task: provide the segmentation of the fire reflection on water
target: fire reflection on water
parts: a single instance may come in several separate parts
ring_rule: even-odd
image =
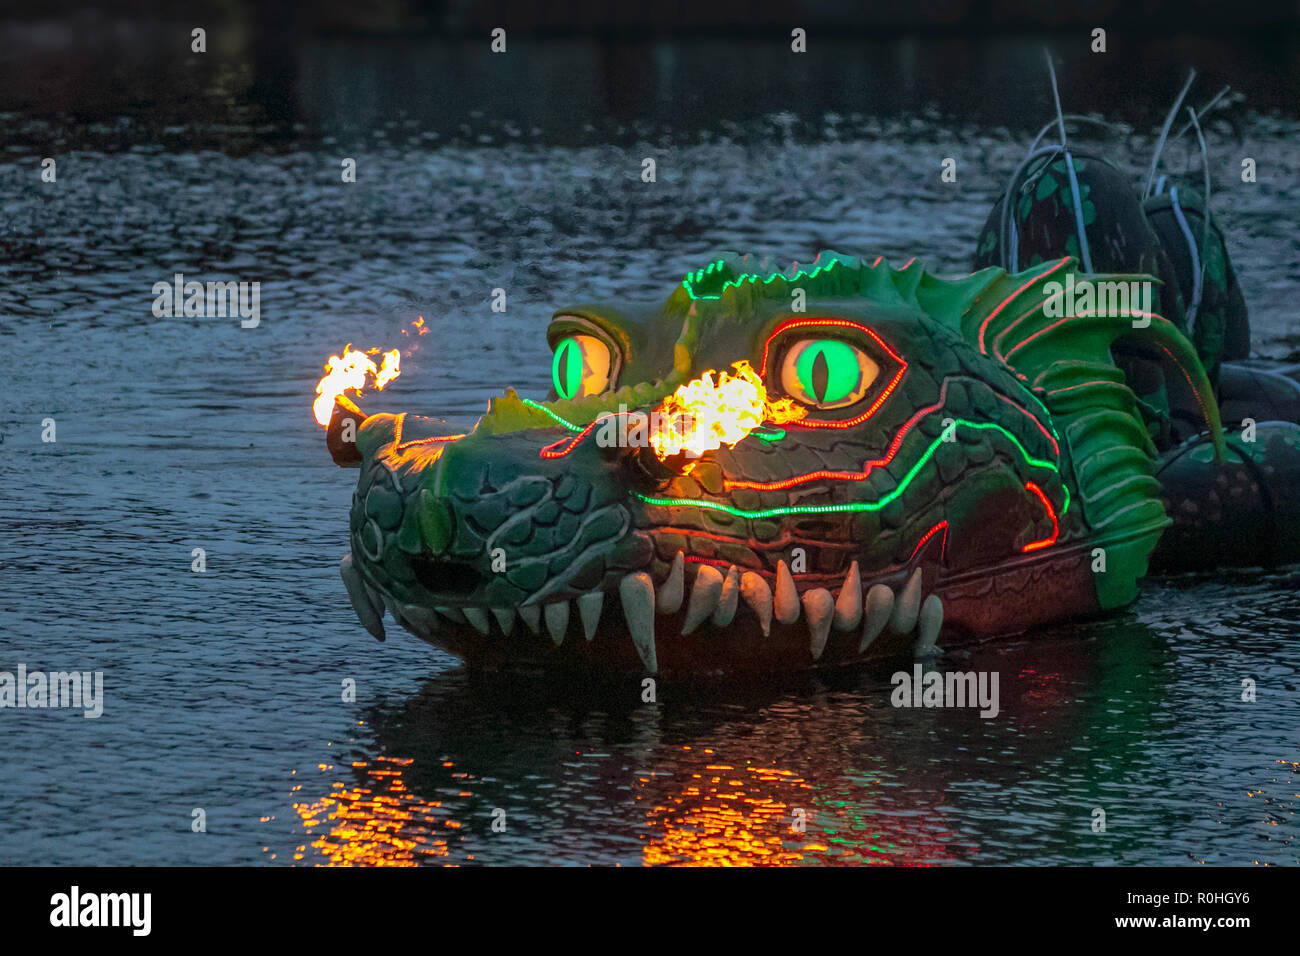
[[[797,866],[808,865],[934,864],[973,856],[976,847],[947,830],[941,813],[913,806],[885,775],[862,771],[828,789],[812,784],[795,772],[756,761],[727,762],[711,749],[685,746],[668,763],[673,770],[646,770],[636,774],[633,790],[635,806],[626,820],[642,844],[640,862],[645,865]],[[409,866],[504,862],[485,849],[495,843],[475,840],[442,802],[410,793],[405,777],[414,759],[382,755],[352,764],[357,779],[351,784],[335,781],[329,793],[313,803],[293,804],[307,838],[293,853],[294,863],[330,866]],[[439,767],[461,786],[470,775],[452,771],[450,762]],[[438,789],[454,801],[471,797],[469,792]],[[561,840],[566,823],[558,820],[549,835]],[[624,803],[625,791],[620,787],[611,798]]]
[[[645,819],[651,832],[642,850],[645,865],[786,866],[806,864],[846,864],[851,865],[936,863],[957,858],[955,842],[931,814],[922,814],[889,805],[892,801],[882,800],[881,779],[859,780],[841,793],[825,792],[791,771],[749,762],[742,766],[723,762],[709,749],[700,751],[707,761],[675,794],[640,793],[636,799],[654,802]],[[656,789],[675,775],[643,774],[637,778],[642,791]]]
[[[809,846],[800,847],[801,835],[791,827],[794,815],[791,805],[810,806],[814,797],[808,784],[788,771],[750,766],[737,769],[722,763],[707,765],[702,772],[691,774],[691,782],[680,791],[660,801],[646,816],[653,834],[643,849],[643,862],[648,865],[676,864],[697,865],[790,865],[802,861]],[[652,787],[656,773],[638,777],[641,786]]]
[[[322,859],[306,861],[325,866],[409,866],[452,863],[450,841],[458,842],[459,822],[449,818],[440,801],[425,800],[409,792],[403,779],[404,769],[412,763],[412,759],[377,755],[372,763],[353,763],[361,782],[350,786],[342,782],[333,783],[331,793],[314,803],[294,803],[302,825],[312,839],[294,854],[295,861],[304,861],[308,844]]]

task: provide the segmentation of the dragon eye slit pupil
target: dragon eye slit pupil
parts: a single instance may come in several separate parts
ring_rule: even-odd
[[[565,373],[568,394],[571,398],[578,393],[581,387],[583,379],[583,350],[580,343],[575,339],[571,339],[566,350],[566,369]]]
[[[577,342],[572,338],[566,338],[557,349],[553,363],[553,383],[560,398],[569,399],[573,398],[581,382],[581,352]]]
[[[576,332],[559,339],[553,356],[552,377],[555,393],[562,399],[568,400],[601,393],[609,387],[614,366],[614,360],[610,348],[597,337]]]
[[[836,339],[804,341],[793,348],[787,361],[792,364],[794,393],[800,400],[821,405],[829,405],[844,401],[869,385],[871,376],[868,372],[875,367],[860,351],[847,343]]]
[[[818,402],[824,402],[827,398],[826,391],[830,374],[825,351],[822,347],[817,347],[812,367],[811,384],[811,392]]]

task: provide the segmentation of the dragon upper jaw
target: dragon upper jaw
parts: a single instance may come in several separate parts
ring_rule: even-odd
[[[865,586],[854,561],[836,592],[817,586],[800,592],[784,560],[779,562],[773,583],[757,572],[698,563],[692,582],[687,584],[685,553],[678,552],[665,579],[656,583],[647,571],[628,572],[613,591],[598,590],[570,599],[505,607],[446,605],[431,608],[403,602],[366,582],[347,554],[339,567],[358,619],[377,639],[384,640],[383,613],[385,609],[407,630],[427,641],[471,648],[475,642],[529,640],[528,631],[542,650],[548,638],[557,648],[580,638],[590,646],[627,637],[646,672],[659,672],[662,644],[709,640],[721,634],[751,643],[805,641],[811,662],[819,662],[834,632],[857,632],[856,653],[861,656],[886,631],[911,643],[917,657],[933,653],[943,620],[943,601],[936,592],[925,596],[922,568],[916,567],[894,586],[879,581]]]

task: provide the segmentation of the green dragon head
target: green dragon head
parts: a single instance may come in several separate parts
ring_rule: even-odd
[[[1060,285],[1077,272],[1071,257],[1014,276],[992,267],[958,280],[938,279],[913,260],[901,268],[824,251],[813,262],[779,271],[748,257],[725,255],[689,275],[661,305],[583,304],[558,310],[547,333],[554,352],[554,393],[543,403],[505,392],[468,435],[456,436],[434,420],[382,413],[364,419],[355,444],[362,461],[343,576],[360,618],[379,637],[384,606],[408,631],[464,657],[483,662],[550,660],[585,662],[609,670],[720,671],[798,667],[911,648],[932,649],[942,626],[945,643],[1014,631],[1128,602],[1167,520],[1153,473],[1154,451],[1133,393],[1110,357],[1120,339],[1180,369],[1172,378],[1195,392],[1217,441],[1217,409],[1195,352],[1171,323],[1133,308],[1060,310]],[[767,423],[697,459],[660,461],[646,444],[642,417],[693,378],[747,361],[772,396],[788,400],[803,416],[783,424]],[[1092,282],[1145,280],[1137,276],[1088,276]]]

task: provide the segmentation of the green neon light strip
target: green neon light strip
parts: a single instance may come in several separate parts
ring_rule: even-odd
[[[799,269],[790,277],[779,271],[775,272],[765,278],[760,274],[741,274],[736,279],[725,281],[719,295],[696,295],[692,284],[702,281],[706,275],[723,266],[724,260],[717,260],[709,266],[685,277],[683,284],[692,300],[719,300],[728,287],[737,287],[746,282],[758,282],[764,284],[770,284],[779,278],[794,281],[801,278],[811,278],[838,265],[844,265],[843,260],[833,259],[832,261],[814,269],[810,272]]]
[[[1052,414],[1045,405],[1034,393],[1027,383],[1020,382],[1023,391],[1034,403],[1042,412],[1045,419],[1046,426],[1056,440],[1060,443],[1060,436],[1054,426],[1053,418]]]
[[[544,413],[561,425],[572,431],[582,431],[584,427],[573,424],[562,418],[552,411],[539,403],[529,399],[522,399],[522,402],[526,405]]]
[[[940,434],[894,490],[876,502],[856,502],[832,505],[791,506],[749,511],[720,503],[693,499],[656,498],[633,492],[634,497],[650,505],[698,507],[721,511],[736,517],[749,518],[764,518],[795,514],[816,514],[877,511],[885,507],[903,493],[918,473],[934,455],[944,439]],[[1000,432],[1014,444],[1026,462],[1032,466],[1045,468],[1059,474],[1055,465],[1047,461],[1031,457],[1015,436],[1001,426],[994,423],[976,423],[958,419],[956,424],[975,429],[994,429]],[[1065,497],[1062,516],[1068,511],[1070,500],[1068,487],[1062,484]]]
[[[786,436],[786,431],[782,429],[777,429],[770,431],[760,431],[756,430],[751,432],[751,436],[770,443],[779,441]]]

